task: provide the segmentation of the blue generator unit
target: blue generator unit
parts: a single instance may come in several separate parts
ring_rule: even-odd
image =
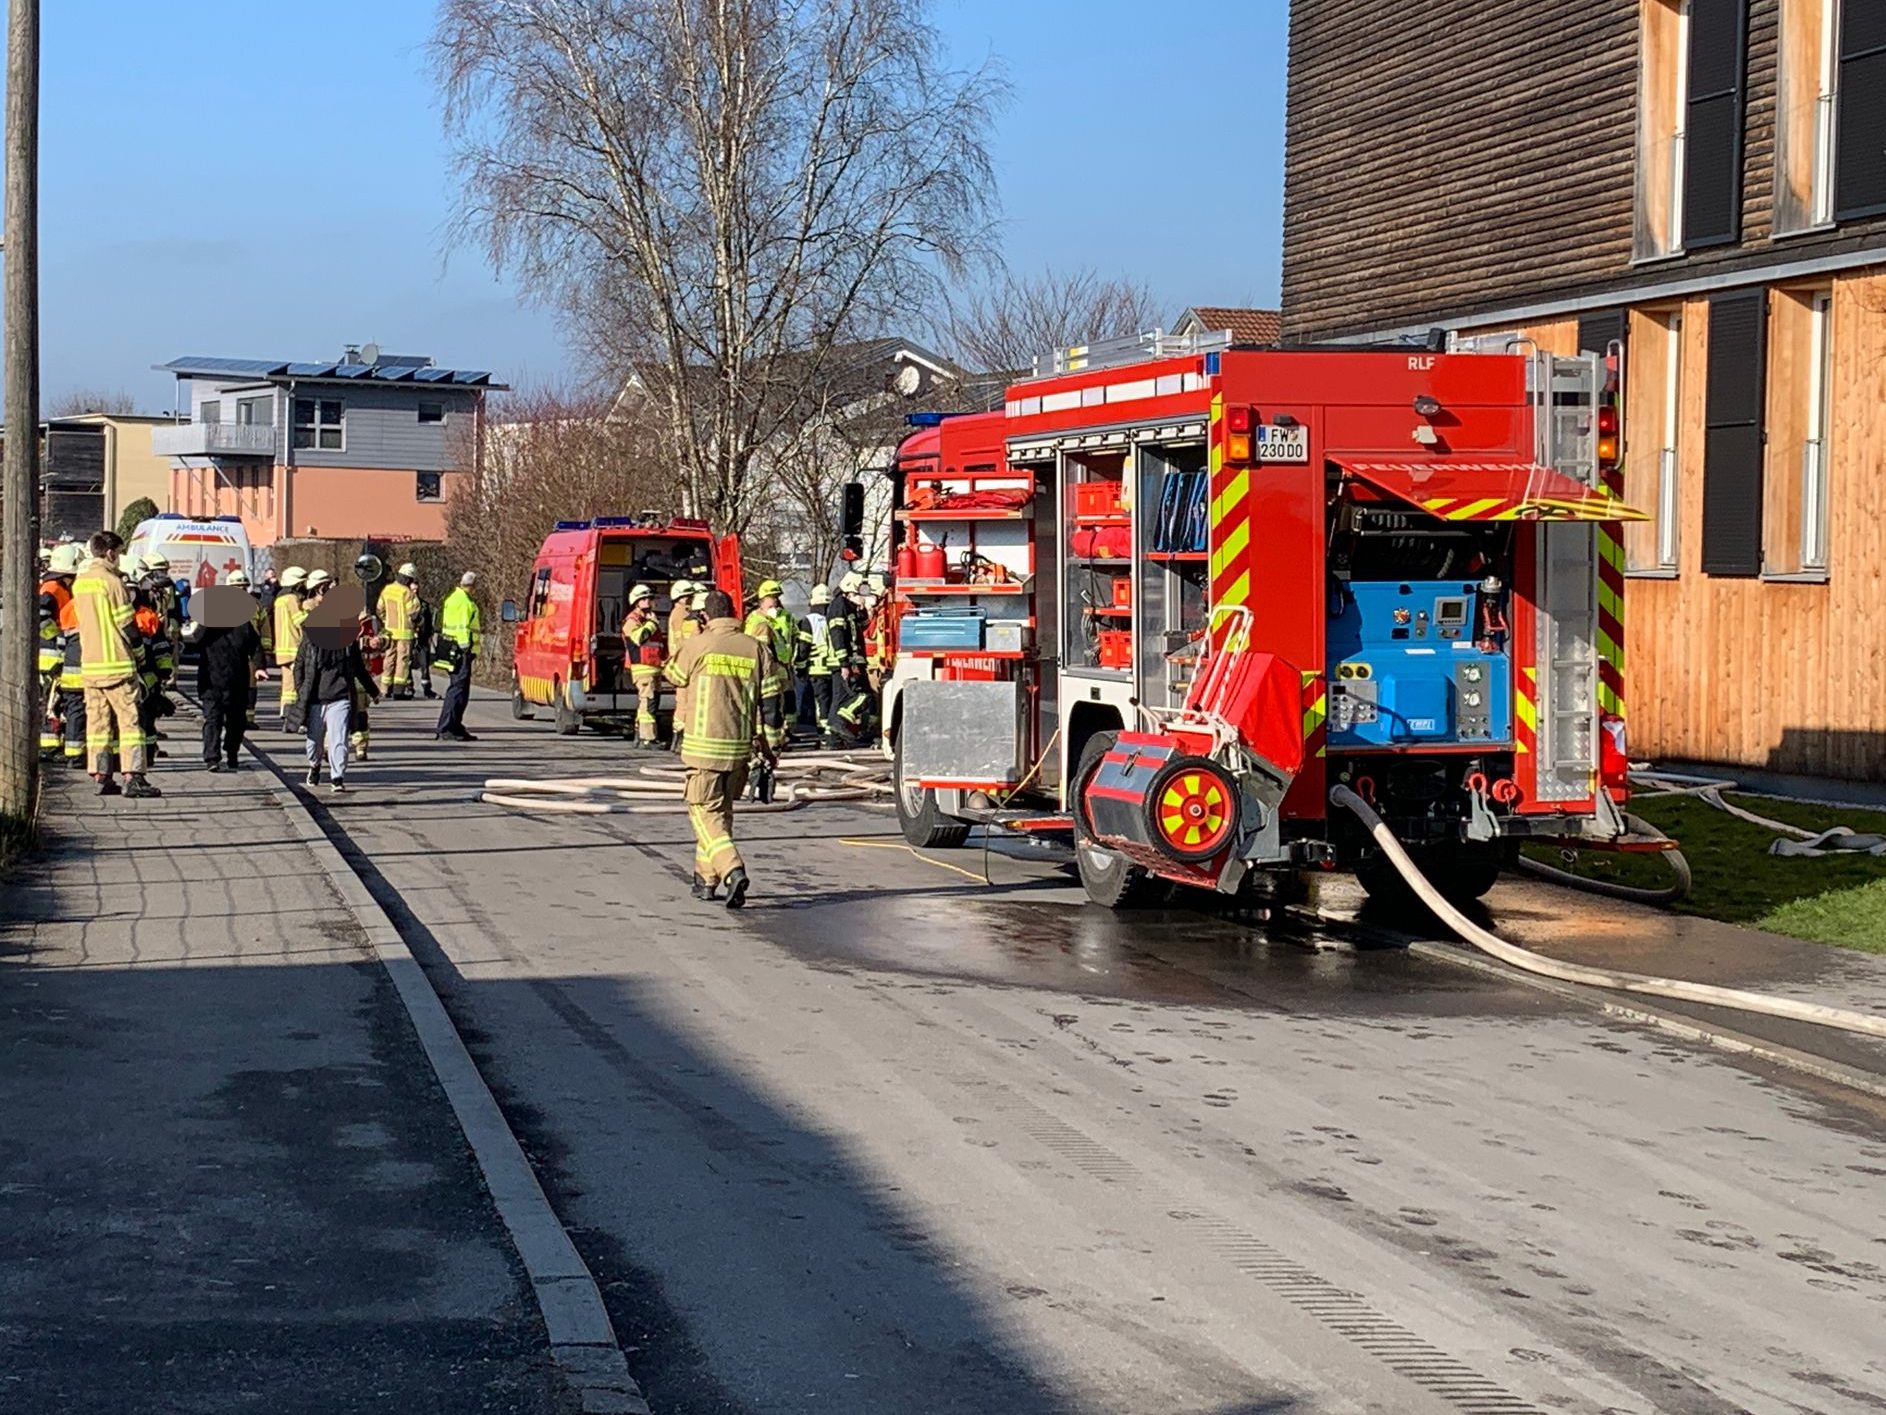
[[[1482,590],[1473,582],[1454,581],[1358,582],[1340,587],[1328,627],[1328,740],[1330,749],[1476,745],[1511,746],[1512,734],[1512,662],[1503,648],[1486,650],[1476,640]]]

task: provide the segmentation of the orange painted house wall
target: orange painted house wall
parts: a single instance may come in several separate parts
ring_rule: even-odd
[[[252,470],[191,466],[172,470],[171,501],[173,510],[195,517],[235,514],[241,517],[252,543],[259,546],[292,536],[352,537],[403,536],[437,541],[445,535],[445,507],[464,472],[441,472],[441,500],[434,502],[419,502],[415,470],[403,469],[260,466]]]

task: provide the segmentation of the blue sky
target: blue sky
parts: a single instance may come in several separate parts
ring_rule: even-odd
[[[170,408],[170,380],[149,367],[183,354],[284,358],[338,357],[343,343],[377,340],[387,351],[429,353],[448,365],[493,369],[512,383],[564,382],[574,373],[551,316],[522,304],[475,250],[445,250],[443,226],[452,200],[444,143],[422,49],[434,12],[427,0],[326,0],[319,6],[261,6],[229,0],[52,0],[44,5],[42,100],[42,348],[46,399],[81,387],[129,390],[146,411]],[[1273,304],[1278,284],[1286,0],[934,0],[934,17],[965,66],[992,55],[1005,65],[1015,94],[995,128],[1007,259],[1016,268],[1085,265],[1146,280],[1173,312],[1191,302]]]

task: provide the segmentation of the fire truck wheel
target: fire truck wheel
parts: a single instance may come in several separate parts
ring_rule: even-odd
[[[1156,901],[1167,893],[1162,882],[1117,853],[1094,844],[1085,801],[1086,787],[1118,737],[1116,732],[1098,732],[1084,746],[1073,777],[1073,788],[1069,796],[1074,821],[1076,865],[1084,890],[1092,901],[1109,909],[1126,909]]]
[[[555,700],[555,730],[558,735],[573,736],[580,732],[582,721],[581,716],[568,704],[566,695],[561,682],[553,682],[553,692]]]
[[[945,815],[939,808],[935,792],[906,782],[904,776],[901,730],[894,739],[894,796],[901,830],[906,841],[915,848],[957,848],[965,844],[970,826]]]
[[[519,720],[530,720],[533,715],[527,702],[523,695],[521,686],[514,671],[511,689],[511,708],[514,719]]]
[[[1498,845],[1469,845],[1443,849],[1418,850],[1411,853],[1416,865],[1446,900],[1460,907],[1475,902],[1489,892],[1507,865],[1507,855]],[[1415,895],[1390,862],[1377,852],[1358,864],[1357,879],[1373,901],[1401,912],[1420,907]]]

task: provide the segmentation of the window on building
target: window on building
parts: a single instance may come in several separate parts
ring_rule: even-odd
[[[1714,296],[1709,302],[1705,407],[1702,569],[1707,576],[1752,577],[1761,573],[1763,551],[1765,391],[1767,369],[1768,291],[1760,290]]]
[[[202,403],[199,410],[199,422],[206,424],[220,424],[221,400],[209,400]]]
[[[1747,14],[1747,0],[1688,0],[1687,71],[1683,112],[1681,246],[1686,249],[1733,243],[1740,239],[1741,221]]]
[[[1688,62],[1689,0],[1640,0],[1640,74],[1634,253],[1641,260],[1680,253],[1683,243],[1684,158]]]
[[[1626,413],[1625,501],[1652,516],[1648,522],[1627,523],[1624,534],[1627,573],[1671,577],[1679,568],[1681,509],[1679,473],[1684,351],[1682,310],[1676,309],[1640,311],[1633,315]]]
[[[239,425],[252,426],[268,426],[272,424],[273,408],[273,397],[264,396],[240,399],[236,406],[237,421]]]
[[[428,402],[422,401],[417,406],[417,421],[421,424],[438,424],[445,422],[445,412],[444,405],[440,402],[434,401]]]
[[[343,406],[340,400],[297,398],[294,403],[294,429],[293,446],[300,449],[343,450],[344,444]]]
[[[1769,324],[1763,572],[1770,577],[1823,577],[1827,568],[1829,399],[1833,329],[1832,292],[1826,288],[1781,289],[1774,293]]]
[[[1813,229],[1831,222],[1833,211],[1835,107],[1840,0],[1782,0],[1780,21],[1775,226],[1778,235]]]
[[[421,502],[436,502],[442,500],[442,477],[440,473],[420,471],[416,474],[417,500]]]
[[[1838,220],[1886,211],[1886,7],[1877,0],[1842,0],[1838,17],[1834,157],[1837,168],[1833,215]]]

